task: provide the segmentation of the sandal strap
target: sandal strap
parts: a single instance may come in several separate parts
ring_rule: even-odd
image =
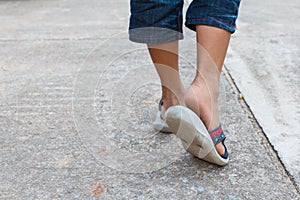
[[[209,131],[209,133],[214,144],[215,145],[221,142],[222,142],[223,146],[224,144],[225,151],[223,155],[221,155],[222,158],[227,159],[229,154],[228,153],[227,147],[225,146],[224,142],[226,138],[226,137],[222,128],[220,124],[217,128],[211,131]]]
[[[221,142],[225,142],[223,141],[227,138],[226,137],[223,130],[221,126],[221,123],[218,127],[213,130],[209,131],[209,133],[214,144],[215,145]]]
[[[161,111],[161,106],[162,108],[163,102],[161,98],[158,106],[159,111]]]
[[[161,97],[159,104],[158,105],[158,109],[160,112],[163,105],[163,101]],[[160,113],[160,117],[163,121],[164,119]]]

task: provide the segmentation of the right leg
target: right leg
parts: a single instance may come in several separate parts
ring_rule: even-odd
[[[230,38],[231,33],[225,30],[218,28],[210,26],[201,25],[197,25],[196,29],[197,33],[197,72],[194,80],[187,92],[185,96],[186,103],[188,107],[192,109],[195,113],[199,115],[209,132],[219,126],[220,122],[219,117],[218,105],[219,87],[219,83],[220,75],[225,57]],[[220,155],[224,154],[225,149],[222,143],[217,143],[216,148]]]
[[[235,22],[237,18],[240,0],[217,0],[213,1],[207,0],[194,0],[187,11],[187,15],[186,26],[197,32],[197,72],[194,80],[185,97],[188,108],[189,107],[201,118],[208,130],[213,132],[212,135],[219,135],[214,131],[220,124],[218,107],[219,85],[219,79],[231,34],[235,31]],[[220,141],[216,139],[216,149],[221,156],[225,151],[223,144],[224,140]],[[223,129],[216,129],[220,131]]]

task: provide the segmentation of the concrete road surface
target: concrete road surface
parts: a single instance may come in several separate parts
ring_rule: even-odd
[[[227,67],[238,87],[245,97],[246,101],[258,122],[267,136],[269,141],[274,147],[289,173],[293,176],[300,189],[300,105],[299,101],[300,97],[300,23],[300,1],[290,1],[284,2],[276,0],[261,1],[253,0],[251,1],[244,1],[241,7],[241,14],[238,23],[239,30],[232,40],[231,47],[228,57]]]

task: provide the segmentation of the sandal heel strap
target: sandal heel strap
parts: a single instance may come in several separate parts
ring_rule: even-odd
[[[161,111],[161,106],[162,108],[163,102],[161,98],[160,101],[158,105],[158,110]]]

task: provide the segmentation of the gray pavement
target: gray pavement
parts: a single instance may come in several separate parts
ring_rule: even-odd
[[[144,45],[129,43],[126,33],[129,9],[127,1],[110,1],[106,2],[93,0],[86,2],[76,0],[54,1],[0,1],[0,17],[1,21],[0,34],[0,143],[0,199],[7,199],[299,199],[299,194],[294,183],[245,104],[240,100],[228,74],[224,72],[221,79],[221,95],[220,99],[221,119],[228,136],[227,142],[231,153],[231,163],[223,169],[199,160],[184,152],[180,143],[173,135],[166,135],[155,132],[150,126],[155,114],[160,94],[157,77],[151,64]],[[194,34],[187,31],[186,38],[181,45],[181,71],[186,85],[192,79],[194,70],[195,51],[193,41]]]
[[[238,23],[239,30],[233,37],[226,64],[229,71],[245,98],[248,105],[276,151],[287,169],[294,178],[297,184],[300,190],[300,120],[300,103],[299,105],[300,92],[299,88],[300,82],[300,37],[299,33],[300,29],[300,9],[298,1],[288,1],[283,4],[282,1],[276,0],[268,1],[244,1],[241,7],[241,14]]]

